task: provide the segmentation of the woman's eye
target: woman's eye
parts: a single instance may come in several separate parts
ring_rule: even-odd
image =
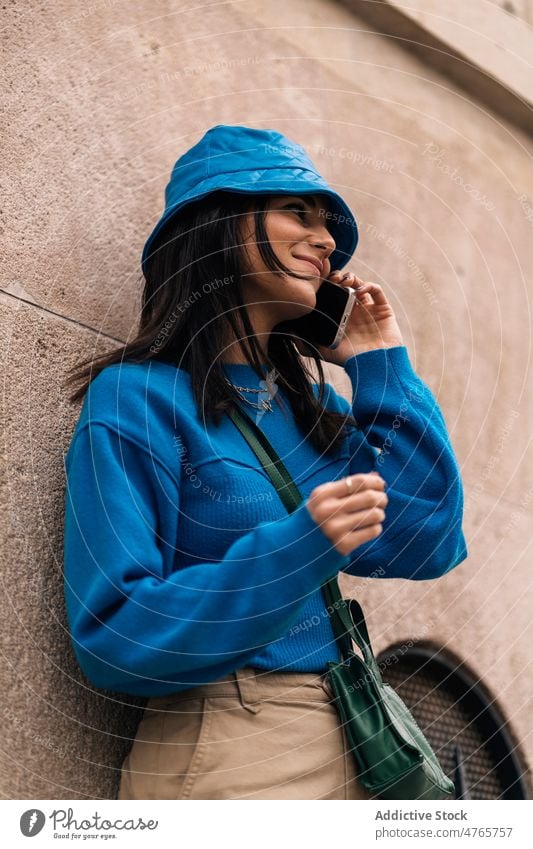
[[[303,217],[307,216],[307,211],[303,206],[297,205],[295,205],[297,204],[289,206],[285,209],[294,210]]]

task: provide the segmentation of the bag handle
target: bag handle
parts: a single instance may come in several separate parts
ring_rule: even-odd
[[[362,608],[355,599],[351,599],[349,608],[341,594],[336,575],[321,586],[326,606],[331,609],[331,620],[337,643],[342,657],[346,659],[353,653],[351,638],[360,649],[366,662],[379,677],[379,669],[373,653]],[[303,497],[283,462],[263,432],[244,411],[233,404],[227,411],[229,416],[247,441],[271,479],[286,509],[290,514],[303,501]]]

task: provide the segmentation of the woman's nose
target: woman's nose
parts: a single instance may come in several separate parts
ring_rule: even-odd
[[[326,251],[324,258],[328,258],[335,249],[336,247],[336,243],[330,232],[324,227],[317,229],[313,238],[311,244],[316,247]]]
[[[336,242],[326,224],[317,220],[313,233],[314,233],[314,244],[326,247],[330,253],[334,251],[336,246]]]

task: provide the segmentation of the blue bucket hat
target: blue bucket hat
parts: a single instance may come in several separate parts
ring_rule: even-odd
[[[358,240],[358,232],[355,218],[346,203],[328,184],[318,172],[302,147],[275,130],[264,130],[247,127],[219,124],[207,131],[197,144],[184,153],[175,164],[165,191],[165,210],[144,246],[141,263],[143,271],[154,239],[168,221],[187,204],[218,190],[246,193],[284,194],[297,195],[321,193],[330,199],[330,209],[324,216],[336,243],[336,248],[329,258],[332,271],[342,269],[354,253]]]

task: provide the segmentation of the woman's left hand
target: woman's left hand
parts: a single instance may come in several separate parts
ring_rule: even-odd
[[[404,345],[402,335],[392,308],[379,284],[362,280],[350,272],[336,271],[331,273],[327,279],[338,284],[355,288],[357,293],[357,299],[345,328],[344,337],[338,346],[334,349],[319,345],[315,346],[326,361],[342,366],[349,357],[370,350]]]

